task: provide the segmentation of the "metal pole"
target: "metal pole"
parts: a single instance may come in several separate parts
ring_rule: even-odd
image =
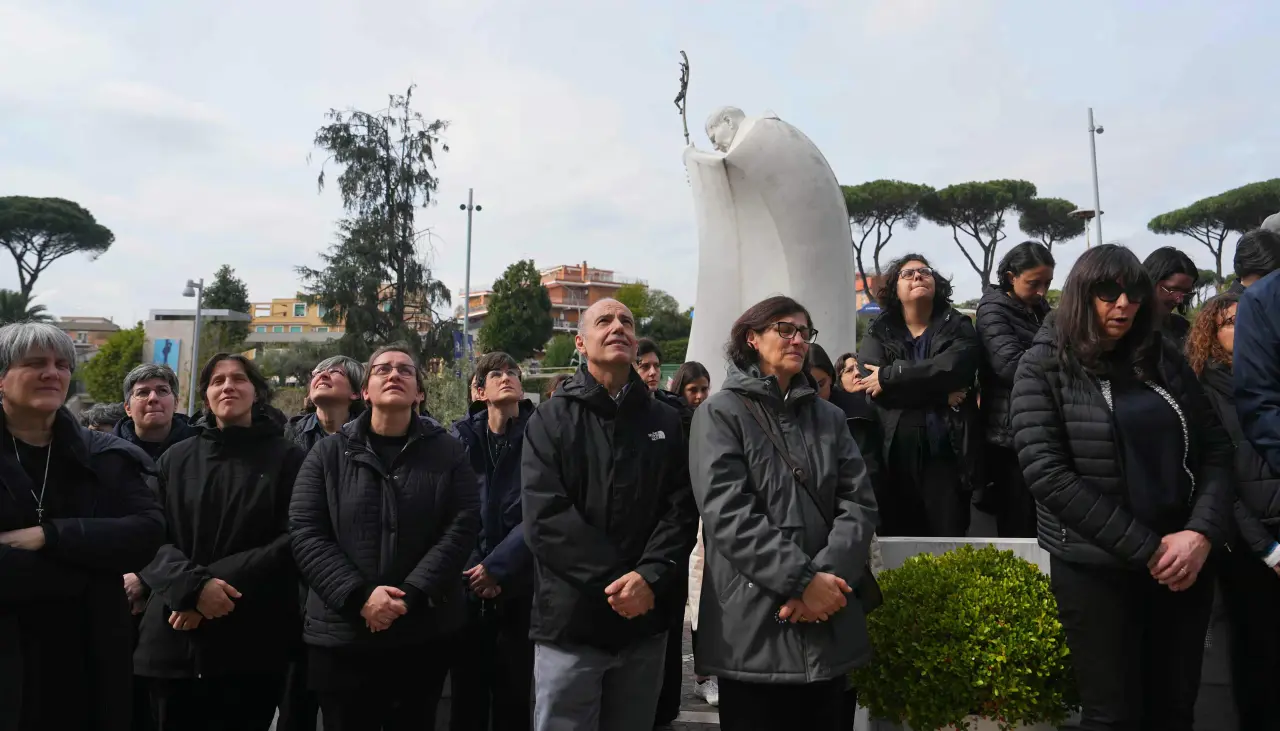
[[[193,419],[197,386],[198,363],[200,343],[202,310],[203,278],[201,278],[196,285],[196,303],[194,325],[194,332],[191,353],[187,415]]]
[[[1101,224],[1101,214],[1098,169],[1096,147],[1096,141],[1097,129],[1094,122],[1093,108],[1089,108],[1088,112],[1089,122],[1089,137],[1093,179],[1094,215],[1096,239],[1101,246],[1103,242]]]
[[[469,366],[473,360],[472,348],[469,333],[469,312],[471,255],[473,206],[473,189],[469,188],[468,193],[468,201],[466,206],[467,218],[466,249],[466,267],[464,296],[463,344]]]

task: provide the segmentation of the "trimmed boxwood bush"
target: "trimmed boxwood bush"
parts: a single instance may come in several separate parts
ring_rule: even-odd
[[[871,664],[852,673],[861,701],[875,717],[906,723],[918,731],[938,729],[950,725],[961,731],[968,730],[967,716],[975,715],[997,721],[1004,730],[1019,724],[1049,723],[1060,726],[1078,704],[1069,656],[1048,578],[1034,565],[1008,551],[967,546],[940,556],[922,555],[911,558],[901,567],[878,575],[885,597],[884,605],[867,618],[874,654]]]

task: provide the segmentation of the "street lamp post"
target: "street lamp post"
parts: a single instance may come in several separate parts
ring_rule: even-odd
[[[197,281],[188,280],[183,293],[183,297],[194,297],[196,301],[193,340],[191,351],[187,414],[189,418],[194,416],[195,401],[197,386],[198,361],[199,355],[202,312],[203,277]]]
[[[460,205],[460,209],[466,211],[467,215],[466,250],[466,268],[464,290],[464,315],[462,333],[464,348],[469,366],[473,360],[473,354],[469,332],[470,294],[470,280],[473,212],[481,211],[482,207],[474,204],[473,189],[468,189],[468,203]]]
[[[1102,244],[1101,213],[1098,169],[1096,147],[1096,135],[1101,135],[1105,129],[1099,125],[1095,125],[1093,109],[1088,109],[1090,149],[1092,166],[1093,184],[1094,210],[1096,214],[1094,220],[1096,239],[1097,243]]]

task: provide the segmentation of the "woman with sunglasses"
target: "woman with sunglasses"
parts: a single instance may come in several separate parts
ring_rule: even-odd
[[[1191,325],[1187,318],[1188,304],[1198,284],[1199,270],[1189,256],[1175,247],[1164,247],[1154,250],[1142,263],[1154,283],[1154,298],[1155,326],[1174,342],[1180,351],[1183,346]]]
[[[882,462],[885,473],[892,476],[892,488],[878,492],[881,518],[878,536],[962,537],[968,532],[970,497],[974,488],[983,484],[980,475],[982,431],[976,405],[971,395],[981,356],[981,347],[971,320],[951,306],[951,283],[931,268],[924,256],[912,254],[891,263],[877,298],[884,312],[871,324],[858,352],[863,374],[852,391],[867,394],[878,409],[882,431]]]
[[[841,722],[847,672],[871,659],[865,616],[855,593],[863,577],[876,518],[875,497],[862,459],[840,409],[818,397],[808,372],[808,351],[817,334],[806,309],[790,297],[771,297],[749,308],[732,326],[727,352],[731,363],[723,387],[694,412],[690,450],[690,475],[705,529],[705,589],[701,595],[696,673],[720,678],[720,726],[727,731],[791,728],[835,731]]]
[[[1230,529],[1234,448],[1188,362],[1155,328],[1154,282],[1129,249],[1104,244],[1082,254],[1067,277],[1061,301],[1021,361],[1015,379],[1012,405],[1014,437],[1028,487],[1040,507],[1038,539],[1051,556],[1051,582],[1077,679],[1083,710],[1080,728],[1086,731],[1123,728],[1191,731],[1205,636],[1213,597],[1213,584],[1205,565],[1212,545],[1224,543]]]
[[[1187,339],[1186,354],[1216,412],[1236,445],[1235,468],[1239,491],[1235,506],[1236,529],[1231,551],[1217,553],[1216,562],[1225,606],[1230,618],[1231,637],[1232,685],[1239,716],[1239,729],[1270,728],[1280,716],[1280,695],[1275,692],[1280,676],[1280,628],[1271,616],[1280,602],[1280,496],[1280,476],[1272,470],[1244,436],[1237,413],[1232,374],[1238,295],[1227,293],[1209,300],[1198,314]]]
[[[979,508],[995,514],[999,536],[1003,538],[1030,538],[1036,535],[1036,507],[1023,481],[1010,427],[1010,395],[1018,363],[1032,342],[1050,308],[1045,298],[1053,280],[1055,261],[1049,249],[1037,241],[1026,241],[1012,248],[999,263],[996,283],[988,288],[977,307],[977,328],[983,347],[983,360],[979,375],[981,386],[981,408],[986,420],[986,465],[991,484]]]

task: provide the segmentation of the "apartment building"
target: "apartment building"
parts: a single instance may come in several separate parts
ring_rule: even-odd
[[[579,318],[582,312],[597,301],[614,296],[618,289],[625,284],[638,284],[648,287],[645,280],[618,276],[614,271],[590,267],[584,260],[581,264],[561,265],[541,270],[541,282],[547,288],[550,300],[554,331],[570,333],[577,331]],[[483,324],[492,294],[491,289],[471,293],[469,331],[474,335],[478,333]],[[463,314],[459,306],[456,313],[460,321]],[[458,300],[466,296],[459,291]]]
[[[77,362],[82,363],[90,359],[106,342],[115,333],[122,329],[108,318],[92,316],[68,316],[57,320],[54,324],[71,338],[75,344]]]
[[[269,301],[251,303],[250,333],[342,333],[344,328],[340,325],[331,325],[323,320],[326,313],[323,305],[309,304],[299,297],[291,298],[274,298]]]

